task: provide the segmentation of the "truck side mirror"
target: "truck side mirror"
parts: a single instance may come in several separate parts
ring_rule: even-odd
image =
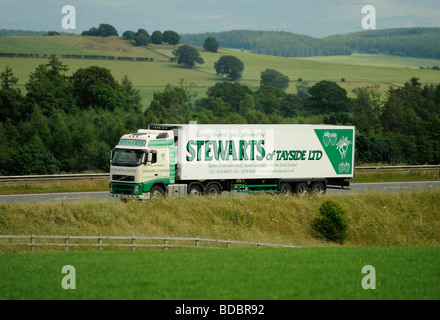
[[[148,154],[147,152],[147,164],[151,164],[153,155],[150,151]]]

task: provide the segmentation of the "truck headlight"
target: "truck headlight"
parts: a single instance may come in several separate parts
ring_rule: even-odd
[[[139,185],[136,185],[134,188],[134,194],[138,194],[139,192]]]

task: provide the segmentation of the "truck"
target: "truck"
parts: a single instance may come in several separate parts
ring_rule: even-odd
[[[324,193],[328,188],[349,188],[354,175],[355,126],[293,124],[273,125],[199,124],[190,121],[188,124],[149,124],[147,129],[140,129],[136,132],[123,135],[111,153],[110,180],[110,196],[125,199],[134,199],[145,200],[165,195],[176,196],[220,195],[226,192],[246,193],[265,192],[274,192],[286,195],[293,193],[301,196],[310,192],[320,194]]]

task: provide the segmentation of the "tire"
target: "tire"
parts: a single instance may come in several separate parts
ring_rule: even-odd
[[[280,184],[279,193],[282,195],[287,196],[291,194],[292,192],[292,188],[290,183],[282,183]]]
[[[325,187],[323,182],[313,182],[311,185],[310,189],[313,194],[320,196],[324,194],[325,192]]]
[[[295,185],[294,190],[295,194],[301,197],[307,194],[309,190],[308,187],[308,185],[304,182],[300,182]]]
[[[215,197],[221,194],[221,190],[220,186],[216,183],[209,183],[206,188],[205,193],[205,194],[210,196]]]
[[[196,197],[202,195],[202,188],[200,184],[195,183],[190,185],[189,185],[187,193],[188,193],[188,195]]]
[[[163,197],[165,194],[165,192],[161,186],[157,185],[156,185],[152,187],[150,191],[150,198],[154,199],[157,198]]]

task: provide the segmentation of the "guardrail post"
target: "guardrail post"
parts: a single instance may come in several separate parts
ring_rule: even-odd
[[[100,235],[98,239],[98,242],[99,246],[98,247],[101,252],[102,248],[102,235]]]
[[[168,250],[168,239],[166,238],[164,238],[164,250]]]
[[[70,235],[66,234],[65,243],[66,247],[65,245],[65,251],[68,252],[69,250],[69,236]]]
[[[195,242],[195,246],[198,247],[199,247],[199,238],[197,235]]]
[[[227,248],[230,248],[231,246],[230,239],[228,239],[227,244]]]
[[[259,240],[257,243],[257,248],[261,248],[261,245]]]
[[[35,235],[33,234],[32,234],[30,239],[31,241],[31,252],[34,252]]]
[[[135,237],[133,234],[131,240],[131,246],[132,244],[131,249],[133,251],[135,251]]]

